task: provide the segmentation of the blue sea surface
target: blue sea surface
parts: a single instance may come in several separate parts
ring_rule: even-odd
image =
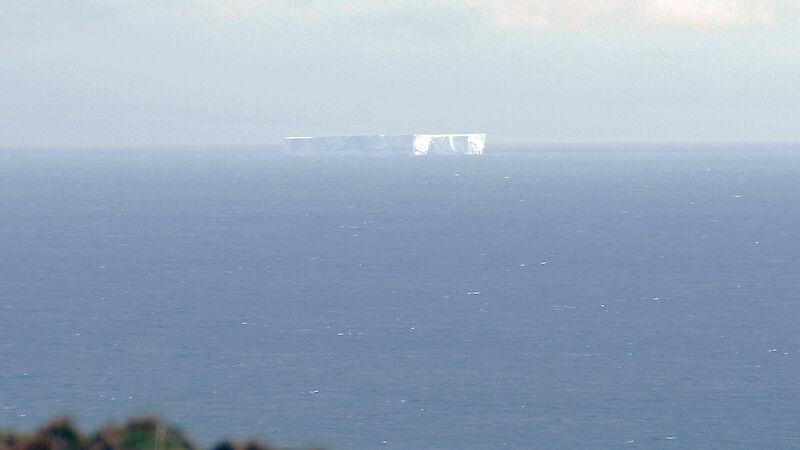
[[[251,149],[43,151],[0,151],[0,426],[30,431],[57,414],[69,414],[88,430],[141,413],[157,413],[207,446],[223,438],[255,437],[283,445],[321,444],[333,449],[666,448],[800,448],[800,146],[547,148],[463,158],[295,157]]]

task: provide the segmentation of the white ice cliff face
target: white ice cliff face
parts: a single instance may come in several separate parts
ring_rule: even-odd
[[[414,136],[414,155],[417,156],[433,154],[482,154],[484,149],[486,136],[485,134],[449,134],[437,135],[419,134]]]
[[[286,147],[289,152],[295,154],[312,154],[323,153],[346,154],[390,154],[419,156],[428,155],[478,155],[483,153],[486,138],[485,134],[416,134],[412,135],[374,135],[352,136],[306,137],[285,137]]]

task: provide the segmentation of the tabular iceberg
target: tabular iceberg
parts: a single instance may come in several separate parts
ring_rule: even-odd
[[[333,153],[358,154],[390,154],[419,156],[428,155],[478,155],[483,154],[486,134],[410,134],[408,135],[372,135],[350,136],[304,137],[285,137],[286,147],[290,153],[299,154]]]

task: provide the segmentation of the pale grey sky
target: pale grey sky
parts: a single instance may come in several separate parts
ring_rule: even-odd
[[[346,0],[1,0],[0,5],[0,147],[198,145],[253,145],[278,143],[283,135],[434,132],[487,132],[491,142],[662,141],[800,141],[800,0]]]

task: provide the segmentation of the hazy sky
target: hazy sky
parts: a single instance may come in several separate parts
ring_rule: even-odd
[[[0,0],[0,147],[274,144],[284,135],[433,132],[488,132],[490,141],[800,141],[800,0],[357,0],[343,1],[293,0]]]

